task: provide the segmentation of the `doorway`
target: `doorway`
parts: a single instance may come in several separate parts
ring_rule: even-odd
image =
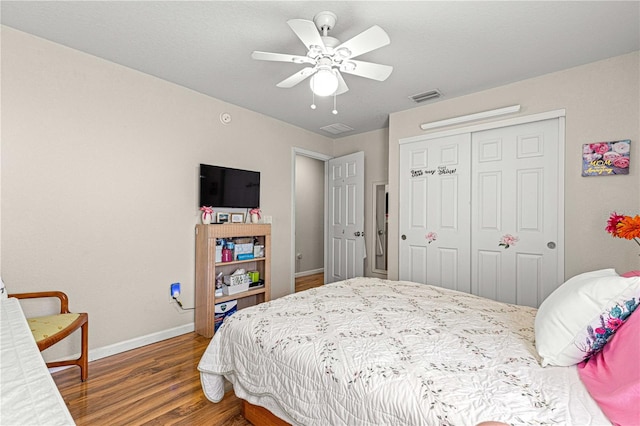
[[[294,207],[295,211],[294,224],[294,245],[295,261],[294,265],[295,291],[299,291],[310,287],[324,284],[325,248],[324,249],[325,232],[325,160],[301,154],[297,154],[294,159],[294,192],[295,202]]]
[[[296,292],[296,277],[318,274],[322,264],[322,284],[335,281],[337,276],[344,275],[344,279],[363,275],[363,267],[365,254],[364,243],[364,152],[359,152],[339,157],[333,157],[299,148],[292,148],[292,195],[291,270],[290,293]],[[322,164],[324,171],[322,175],[323,182],[322,191],[317,184],[313,189],[304,184],[306,180],[299,177],[308,173],[303,166],[308,165],[312,170],[314,162],[306,160],[315,160],[315,166]],[[316,217],[322,211],[322,237],[318,241],[317,232],[308,241],[298,237],[306,232],[308,227],[317,228],[317,220],[309,222],[309,215],[305,214],[310,203],[314,205],[312,216]],[[302,263],[305,259],[305,249],[302,244],[312,243],[314,254],[318,247],[322,247],[322,263],[314,257],[314,262]],[[336,238],[336,232],[344,234],[344,238]],[[333,198],[329,200],[330,192]],[[323,203],[320,209],[320,199]]]

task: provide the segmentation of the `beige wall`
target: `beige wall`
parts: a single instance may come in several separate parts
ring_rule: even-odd
[[[194,287],[194,226],[198,221],[198,163],[207,163],[262,171],[262,212],[273,217],[272,291],[275,298],[289,293],[291,284],[291,169],[281,164],[290,164],[293,146],[329,155],[333,149],[332,140],[110,62],[2,26],[2,215],[2,276],[12,292],[58,289],[69,293],[72,309],[90,312],[90,348],[102,347],[193,322],[193,311],[182,312],[169,302],[169,284],[178,281],[182,283],[184,305],[193,307]],[[232,114],[232,124],[223,126],[218,117],[223,110]],[[78,351],[70,344],[57,352]],[[60,357],[56,351],[49,358]]]
[[[365,233],[367,257],[365,260],[364,271],[366,276],[386,277],[387,276],[372,272],[371,263],[372,257],[375,253],[375,249],[373,237],[373,220],[372,216],[373,208],[372,194],[373,182],[387,181],[388,177],[388,129],[378,130],[345,137],[335,140],[334,153],[336,157],[360,151],[365,152]]]
[[[604,230],[607,218],[612,210],[632,215],[640,214],[640,92],[639,53],[629,54],[477,93],[391,114],[389,136],[390,212],[389,278],[398,278],[398,141],[403,138],[425,134],[418,126],[422,123],[518,104],[522,106],[520,113],[509,117],[521,116],[560,109],[566,109],[565,190],[565,276],[569,277],[584,271],[612,267],[621,272],[639,268],[640,248],[632,241],[611,238]],[[581,153],[583,143],[620,140],[631,139],[631,166],[629,176],[581,177]]]

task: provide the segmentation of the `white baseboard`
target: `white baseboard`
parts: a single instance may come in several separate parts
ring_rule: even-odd
[[[130,350],[134,349],[191,332],[195,331],[195,327],[194,323],[190,323],[181,326],[153,333],[102,347],[93,349],[89,351],[89,361],[91,361],[103,358]]]
[[[194,331],[195,327],[195,323],[190,323],[181,326],[161,331],[138,337],[106,346],[89,350],[88,356],[89,361],[93,361],[110,356],[155,343]],[[53,373],[71,367],[57,367],[48,369]],[[77,358],[81,355],[77,353],[63,359]]]
[[[305,276],[312,275],[325,272],[323,268],[319,268],[319,269],[304,271],[295,273],[295,278],[297,278]]]

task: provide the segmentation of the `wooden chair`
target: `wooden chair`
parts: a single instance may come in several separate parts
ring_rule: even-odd
[[[81,374],[81,379],[84,383],[88,376],[88,313],[71,313],[68,308],[68,298],[66,294],[60,291],[46,291],[44,292],[37,292],[9,294],[8,297],[14,297],[20,299],[28,299],[50,297],[57,297],[60,301],[60,313],[54,315],[31,318],[27,318],[28,323],[40,351],[42,351],[62,340],[71,334],[79,328],[81,328],[81,354],[78,359],[50,362],[46,363],[48,368],[64,366],[75,365],[80,366]]]

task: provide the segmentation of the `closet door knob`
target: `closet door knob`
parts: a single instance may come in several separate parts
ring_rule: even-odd
[[[555,249],[556,247],[556,243],[554,242],[548,242],[547,245],[548,248],[551,249]]]
[[[401,237],[402,240],[406,240],[406,235],[403,234]]]

